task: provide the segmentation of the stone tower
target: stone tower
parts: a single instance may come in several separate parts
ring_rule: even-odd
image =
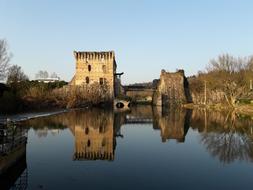
[[[116,67],[117,67],[115,59],[115,54],[113,51],[103,52],[80,52],[74,51],[74,56],[76,60],[76,71],[75,75],[70,84],[73,85],[89,85],[95,83],[97,83],[101,85],[107,84],[109,88],[109,92],[108,92],[111,98],[113,99],[115,95],[114,88],[115,90],[115,85]]]
[[[189,103],[192,102],[187,79],[184,74],[184,70],[177,70],[179,71],[173,73],[171,72],[167,72],[164,70],[161,71],[160,79],[157,85],[157,88],[153,96],[153,103],[154,105],[165,106],[177,105],[185,103]]]

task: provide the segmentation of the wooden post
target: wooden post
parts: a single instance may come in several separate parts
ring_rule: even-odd
[[[250,90],[252,90],[252,80],[250,80]]]
[[[207,109],[205,107],[204,111],[205,123],[205,127],[204,131],[207,132]]]
[[[206,83],[206,79],[204,82],[204,102],[205,106],[207,102],[207,94]]]

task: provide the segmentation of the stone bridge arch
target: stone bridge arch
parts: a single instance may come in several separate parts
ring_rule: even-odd
[[[129,109],[130,108],[130,104],[131,102],[127,100],[125,100],[115,99],[114,102],[114,109],[123,109],[121,110]]]

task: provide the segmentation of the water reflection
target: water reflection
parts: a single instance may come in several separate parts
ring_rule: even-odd
[[[110,161],[114,159],[114,151],[116,144],[114,129],[114,120],[113,113],[108,111],[100,110],[90,110],[86,112],[74,112],[71,117],[82,118],[82,120],[75,120],[75,123],[72,123],[72,127],[73,131],[72,132],[75,137],[75,147],[74,160],[110,160]]]
[[[240,115],[236,115],[235,112],[230,113],[212,112],[204,110],[195,110],[194,112],[192,121],[194,126],[201,132],[201,141],[204,145],[208,151],[213,157],[217,157],[222,163],[230,163],[237,160],[253,161],[253,135],[252,131],[253,123],[250,117],[241,117]]]
[[[170,110],[172,109],[162,109],[160,110],[156,108],[154,108],[154,119],[153,128],[155,129],[159,129],[161,132],[161,136],[162,142],[166,142],[166,140],[173,139],[177,140],[177,142],[183,142],[185,141],[185,137],[187,133],[190,126],[190,122],[192,111],[193,110],[179,109],[181,108]]]
[[[233,113],[226,113],[202,110],[172,109],[164,109],[148,106],[139,106],[131,108],[131,111],[123,113],[114,113],[114,111],[97,109],[73,111],[55,116],[27,121],[25,125],[34,128],[38,137],[45,137],[49,130],[53,135],[57,135],[61,129],[69,128],[74,138],[75,147],[73,157],[74,160],[105,160],[112,161],[115,157],[115,151],[118,137],[124,137],[120,129],[129,125],[134,126],[136,124],[141,125],[152,124],[154,130],[160,130],[161,141],[169,143],[169,140],[174,139],[178,142],[183,143],[187,140],[187,133],[190,128],[198,132],[200,139],[200,143],[204,145],[206,149],[214,158],[218,158],[223,163],[230,163],[237,160],[253,161],[253,136],[252,129],[253,123],[251,118],[242,117]]]
[[[47,137],[48,133],[50,133],[54,136],[55,136],[60,133],[61,130],[68,128],[68,126],[74,121],[70,120],[71,118],[70,116],[70,118],[63,114],[59,114],[61,115],[57,115],[46,117],[37,118],[25,121],[22,124],[22,126],[29,128],[33,128],[35,130],[35,134],[40,138]]]
[[[21,127],[13,128],[0,137],[0,146],[1,150],[0,161],[0,189],[18,188],[26,189],[28,181],[28,173],[26,159],[26,151],[27,129],[29,132],[28,161],[30,178],[29,183],[31,189],[46,186],[55,189],[53,184],[45,182],[41,185],[40,181],[42,176],[47,180],[46,176],[55,180],[55,184],[61,186],[62,178],[66,179],[70,175],[82,185],[82,180],[78,177],[83,175],[92,186],[96,175],[101,181],[108,175],[108,180],[123,170],[124,179],[136,180],[132,177],[132,171],[138,168],[138,175],[143,177],[143,182],[149,177],[148,172],[152,167],[156,175],[156,180],[163,179],[159,184],[164,187],[168,184],[163,176],[168,176],[172,179],[175,174],[179,180],[181,173],[175,171],[185,171],[189,173],[199,165],[201,169],[213,167],[218,174],[221,170],[219,164],[235,164],[239,161],[248,161],[248,168],[253,160],[253,123],[251,117],[245,117],[231,113],[226,113],[202,110],[171,109],[167,110],[149,106],[137,106],[126,112],[115,113],[111,110],[94,109],[76,110],[61,114],[42,118],[38,118],[23,122]],[[203,175],[206,180],[210,175],[199,169],[190,180],[194,180]],[[60,169],[65,168],[59,173],[50,174],[56,168]],[[78,182],[71,180],[67,182],[74,185]],[[50,156],[53,152],[60,155]],[[93,162],[82,162],[87,159]],[[179,143],[171,143],[172,139]],[[228,173],[233,176],[237,172]],[[110,171],[111,175],[105,171]]]
[[[27,130],[23,128],[14,126],[5,127],[1,126],[0,129],[0,189],[26,189],[28,181],[28,176],[26,160],[26,152],[27,134]]]
[[[114,158],[114,151],[116,146],[116,142],[117,130],[120,130],[120,126],[121,118],[121,114],[114,114],[112,110],[91,109],[89,110],[74,110],[67,113],[49,117],[45,118],[35,119],[24,122],[24,125],[32,127],[35,131],[38,137],[46,137],[49,132],[54,135],[58,134],[60,130],[67,128],[70,130],[74,138],[75,149],[74,151],[73,160],[105,160],[112,161]],[[39,123],[39,125],[36,124]]]
[[[153,108],[150,106],[135,106],[137,107],[132,107],[130,111],[121,117],[124,117],[124,124],[149,124],[153,122]]]

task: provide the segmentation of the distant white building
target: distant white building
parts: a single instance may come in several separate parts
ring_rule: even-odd
[[[56,82],[60,81],[60,78],[58,77],[53,77],[55,78],[49,77],[47,78],[40,78],[36,79],[36,81],[41,82],[48,83],[52,82]]]

